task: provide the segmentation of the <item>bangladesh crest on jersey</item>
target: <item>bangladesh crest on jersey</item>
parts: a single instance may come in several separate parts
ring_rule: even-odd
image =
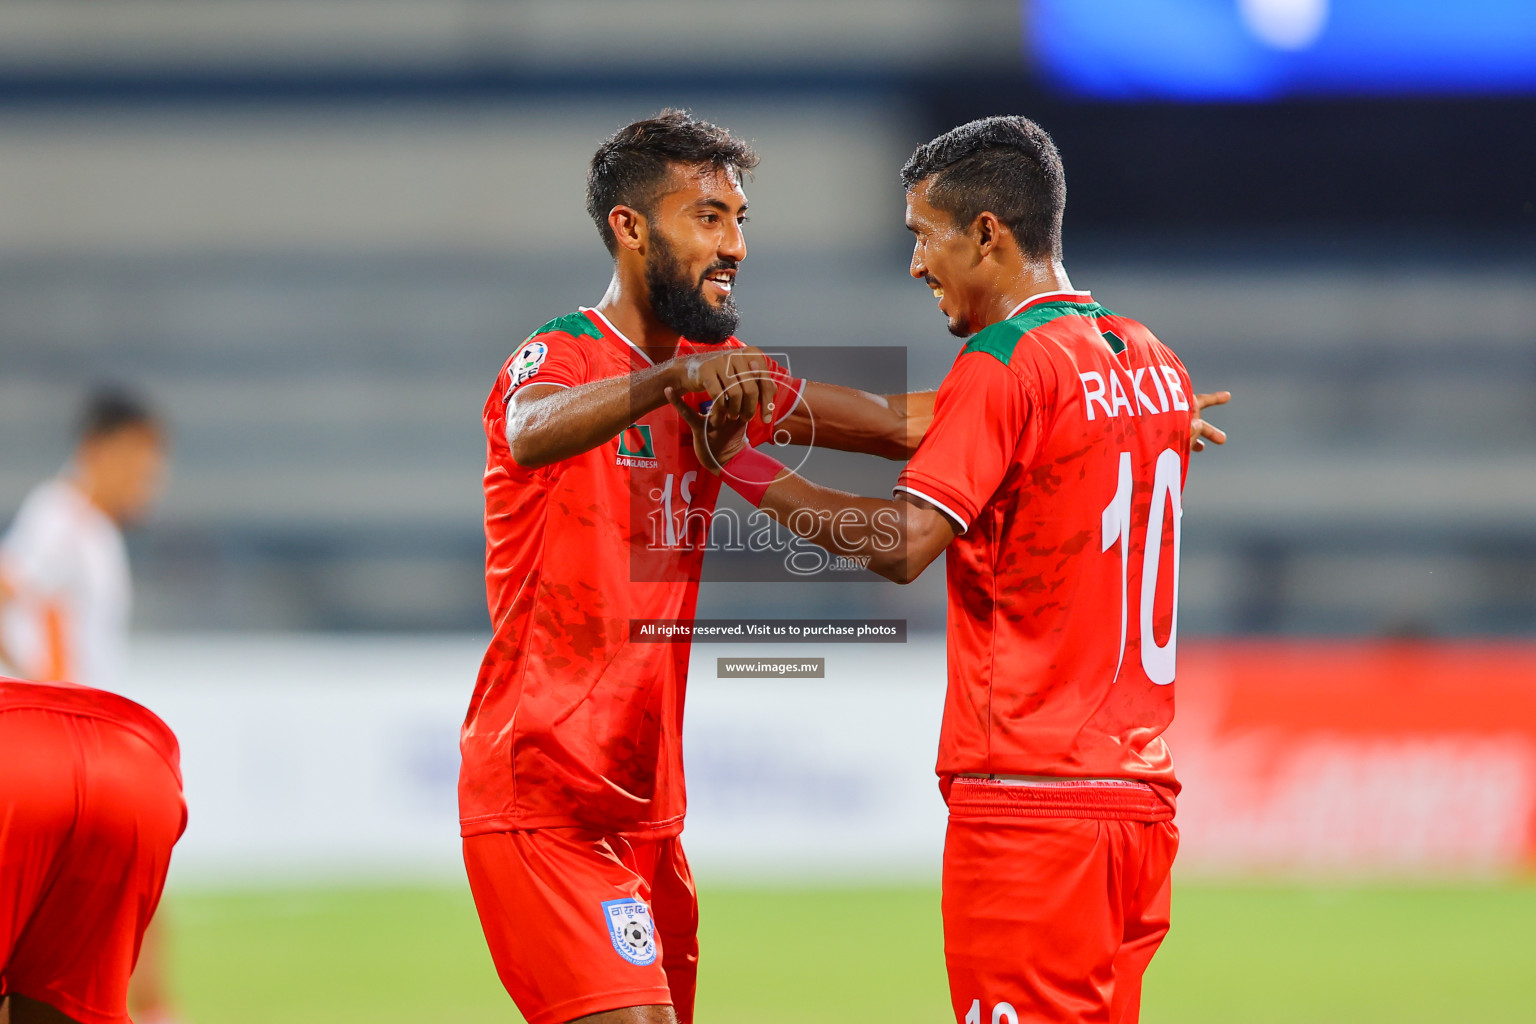
[[[647,468],[657,466],[657,461],[650,426],[646,424],[632,424],[619,435],[617,464],[626,466]]]
[[[627,961],[638,966],[648,966],[656,961],[658,952],[654,934],[654,926],[648,906],[638,899],[627,898],[602,902],[601,906],[613,946],[616,952]]]

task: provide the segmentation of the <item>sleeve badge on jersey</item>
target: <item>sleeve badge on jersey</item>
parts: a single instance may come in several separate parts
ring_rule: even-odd
[[[548,345],[539,341],[532,341],[525,345],[514,357],[509,368],[509,393],[533,377],[549,354]]]
[[[627,898],[602,902],[601,906],[613,946],[616,952],[627,961],[638,966],[649,966],[657,960],[658,951],[654,935],[654,926],[648,906],[638,899]]]

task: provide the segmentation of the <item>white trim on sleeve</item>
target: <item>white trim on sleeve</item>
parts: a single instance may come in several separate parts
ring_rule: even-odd
[[[905,491],[918,497],[930,503],[962,525],[962,532],[968,532],[969,524],[965,518],[943,503],[929,495],[907,485],[898,483],[893,489],[893,493],[897,491]]]
[[[527,380],[519,384],[509,388],[504,398],[504,405],[508,405],[514,395],[524,387],[535,384],[546,386],[552,386],[565,389],[570,389],[573,385],[550,381],[540,381],[535,377]]]

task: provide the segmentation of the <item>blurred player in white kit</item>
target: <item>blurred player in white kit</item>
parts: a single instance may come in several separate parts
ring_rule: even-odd
[[[135,395],[117,388],[103,388],[89,396],[78,425],[78,442],[72,460],[59,475],[38,485],[29,493],[0,545],[0,672],[35,681],[66,681],[120,693],[126,677],[127,638],[132,592],[129,564],[122,530],[146,515],[159,493],[167,458],[164,426],[151,407]],[[137,1024],[169,1024],[173,1019],[164,982],[163,952],[158,928],[152,925],[146,935],[130,993],[130,1006]]]

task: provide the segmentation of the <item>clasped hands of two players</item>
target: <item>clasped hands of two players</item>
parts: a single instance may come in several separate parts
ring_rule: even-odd
[[[746,446],[746,427],[759,412],[764,423],[772,422],[776,385],[762,351],[748,347],[710,356],[695,356],[682,361],[686,384],[685,388],[665,388],[666,397],[693,433],[696,456],[715,475]],[[1195,394],[1190,433],[1190,449],[1195,452],[1203,451],[1208,444],[1225,445],[1228,434],[1203,419],[1203,410],[1230,402],[1230,391]],[[708,392],[711,404],[703,415],[683,401],[683,392]]]
[[[772,422],[777,387],[767,358],[757,348],[745,347],[717,354],[686,357],[679,361],[684,380],[680,386],[665,388],[665,397],[693,432],[696,457],[714,475],[746,446],[746,428],[756,415],[765,423]],[[684,395],[697,392],[708,393],[710,405],[702,414],[684,401]]]

